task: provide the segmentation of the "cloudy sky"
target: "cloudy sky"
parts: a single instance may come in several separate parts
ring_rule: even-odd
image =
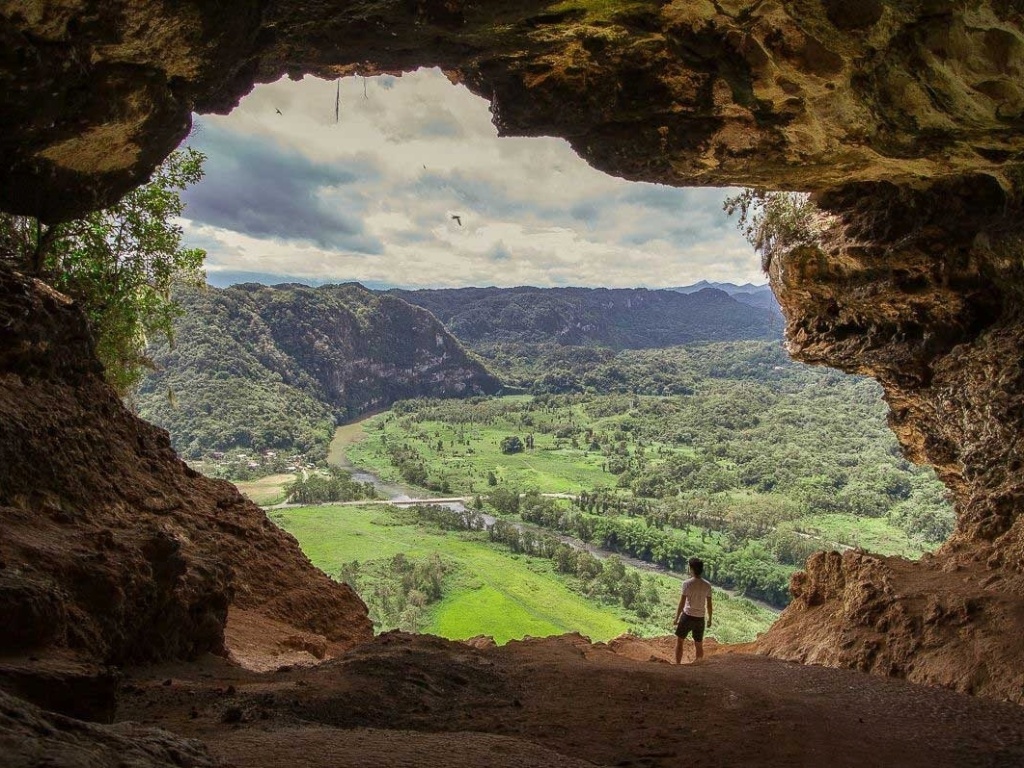
[[[428,287],[482,285],[669,287],[705,280],[764,283],[755,255],[721,210],[726,190],[681,189],[622,181],[589,168],[561,139],[498,138],[485,101],[452,84],[437,70],[423,70],[400,77],[342,79],[340,119],[335,123],[335,83],[308,78],[259,86],[228,116],[199,116],[189,143],[207,154],[206,179],[186,192],[186,243],[208,250],[207,269],[211,282],[302,280],[313,283],[356,280],[372,286]]]

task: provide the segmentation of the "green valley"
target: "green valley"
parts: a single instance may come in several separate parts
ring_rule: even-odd
[[[179,323],[179,345],[153,350],[164,371],[148,380],[138,396],[144,413],[168,426],[176,445],[202,471],[236,479],[246,494],[261,504],[351,502],[271,510],[272,519],[295,535],[310,558],[333,577],[354,585],[369,607],[377,631],[399,628],[459,638],[487,634],[499,640],[572,631],[604,640],[628,630],[646,636],[668,633],[687,557],[699,556],[720,593],[713,637],[733,643],[753,639],[788,601],[790,576],[817,550],[856,548],[914,558],[936,547],[951,531],[954,514],[934,473],[907,463],[887,425],[880,387],[870,380],[791,362],[778,339],[779,315],[770,293],[733,293],[705,286],[669,291],[529,288],[375,292],[351,284],[321,287],[248,285],[184,296],[190,311]],[[357,499],[463,497],[466,506],[396,508]]]
[[[552,561],[509,551],[491,541],[485,532],[449,532],[418,517],[414,511],[385,506],[335,506],[295,508],[271,511],[271,519],[295,536],[313,563],[332,576],[355,584],[369,607],[378,632],[394,628],[432,633],[457,639],[489,634],[499,643],[529,635],[540,636],[576,631],[602,642],[627,631],[649,636],[669,633],[678,595],[679,579],[663,574],[646,574],[641,578],[659,602],[645,619],[617,604],[602,589],[598,576],[588,582],[558,572]],[[748,641],[769,626],[775,615],[746,600],[735,599],[717,590],[715,626],[711,635],[724,642]],[[427,572],[427,587],[403,591],[400,578],[396,581],[391,574],[411,575],[417,565]],[[432,597],[430,563],[436,563],[441,585]]]
[[[770,341],[715,345],[702,351],[715,363],[690,366],[691,393],[671,396],[579,394],[476,398],[459,402],[432,400],[405,401],[363,423],[367,439],[348,447],[349,459],[388,480],[401,481],[442,494],[477,496],[494,512],[536,524],[610,550],[682,572],[688,555],[704,557],[715,582],[780,607],[788,601],[788,578],[814,550],[865,546],[875,552],[916,557],[938,545],[951,531],[952,511],[934,474],[905,462],[885,424],[879,389],[870,381],[774,359]],[[667,357],[699,354],[697,350],[661,350]]]

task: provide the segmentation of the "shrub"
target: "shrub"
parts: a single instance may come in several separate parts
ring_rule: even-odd
[[[505,454],[514,454],[523,451],[525,447],[523,441],[517,436],[511,435],[513,436],[507,436],[501,440],[500,447],[501,452]]]

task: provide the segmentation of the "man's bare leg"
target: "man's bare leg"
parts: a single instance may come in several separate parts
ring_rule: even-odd
[[[703,657],[703,646],[702,642],[698,642],[694,641],[695,651],[695,661],[700,661]]]
[[[676,637],[675,658],[677,665],[681,663],[683,652],[683,646],[684,642],[682,638]]]

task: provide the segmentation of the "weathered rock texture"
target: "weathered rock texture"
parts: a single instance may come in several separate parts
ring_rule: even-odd
[[[118,664],[191,657],[204,652],[224,652],[224,626],[229,606],[260,613],[301,630],[322,634],[334,647],[346,647],[372,636],[365,607],[348,587],[334,583],[309,563],[292,537],[272,524],[258,507],[244,499],[231,484],[200,477],[176,457],[166,433],[130,414],[102,378],[84,316],[65,297],[0,265],[0,616],[0,657],[64,649],[87,661]]]
[[[0,90],[6,107],[0,121],[0,170],[8,181],[0,192],[0,207],[57,218],[98,205],[140,181],[186,134],[191,111],[229,110],[254,82],[310,73],[325,76],[441,66],[491,100],[497,124],[507,134],[565,136],[592,165],[624,177],[671,183],[759,184],[819,189],[853,181],[884,180],[900,184],[965,173],[999,174],[1022,148],[1024,43],[1019,5],[1005,0],[962,2],[943,0],[844,2],[738,0],[610,3],[431,0],[318,3],[309,0],[163,3],[155,0],[45,3],[0,1]]]
[[[0,750],[5,768],[30,768],[44,765],[61,766],[65,768],[101,768],[114,765],[129,765],[141,768],[212,768],[222,764],[210,755],[204,745],[195,740],[178,737],[168,732],[127,723],[110,726],[97,726],[46,712],[0,691]]]
[[[205,740],[212,754],[245,768],[317,767],[401,768],[514,768],[639,765],[651,768],[677,768],[693,756],[693,738],[709,735],[700,764],[709,768],[801,766],[857,767],[870,764],[907,768],[1019,766],[1024,758],[1024,708],[843,670],[792,664],[757,656],[716,653],[700,664],[679,668],[662,660],[673,653],[673,638],[651,641],[626,638],[605,646],[574,634],[475,649],[433,637],[388,633],[342,657],[319,666],[260,675],[232,669],[232,694],[225,695],[223,670],[210,663],[179,670],[169,686],[143,669],[132,672],[124,708],[126,717],[142,711],[181,734]]]
[[[885,183],[844,189],[822,196],[822,205],[837,211],[818,247],[800,247],[771,262],[771,281],[786,315],[789,347],[796,358],[873,376],[881,382],[891,408],[890,423],[910,459],[933,465],[952,493],[959,515],[954,536],[937,554],[918,565],[854,553],[815,556],[793,582],[794,602],[760,645],[763,651],[789,658],[852,666],[1024,702],[1020,639],[1024,634],[1024,520],[1022,512],[1022,418],[1024,414],[1024,332],[1020,298],[1024,288],[1021,202],[1017,189],[1003,190],[986,176],[939,182],[929,189],[910,192]]]
[[[254,81],[307,73],[329,76],[439,65],[491,100],[496,122],[504,133],[564,135],[592,165],[628,178],[679,184],[754,184],[815,190],[848,229],[828,247],[796,251],[772,266],[797,356],[879,376],[893,408],[893,425],[912,458],[935,463],[957,500],[960,520],[954,539],[931,563],[912,568],[890,561],[818,559],[797,587],[800,597],[762,647],[776,654],[858,666],[1012,698],[1018,653],[999,641],[1021,617],[1020,435],[1023,427],[1017,182],[1024,166],[1024,24],[1020,4],[1006,0],[773,0],[739,0],[612,3],[421,0],[348,3],[284,2],[30,2],[0,1],[0,174],[0,207],[57,219],[110,200],[145,175],[185,134],[191,110],[228,110]],[[131,647],[108,627],[79,630],[41,573],[17,585],[25,644],[73,632],[115,649]],[[52,424],[36,423],[38,445],[58,446],[57,458],[94,469],[110,464],[100,433],[115,435],[127,418],[108,398],[92,408],[96,449],[61,448],[61,406],[47,402]],[[128,500],[163,522],[163,505],[195,493],[227,493],[170,465],[141,462],[134,472],[154,472]],[[54,532],[67,512],[51,500],[80,489],[96,505],[107,489],[72,483],[75,473],[56,474],[39,447],[17,494],[37,494],[30,516],[48,503]],[[219,579],[223,553],[208,549],[184,575],[156,566],[147,585],[178,577],[182,594],[200,595]],[[974,577],[992,570],[965,605],[943,598],[934,611],[910,596],[959,579],[957,567]],[[955,664],[978,671],[966,677],[943,668],[915,643],[934,613],[939,636],[954,637]],[[17,426],[35,390],[61,374],[46,354],[15,361],[42,382],[17,389],[18,407],[7,412]],[[139,557],[155,564],[176,562],[176,546],[154,526],[148,548],[138,543]],[[103,542],[74,536],[82,557],[103,557]],[[158,433],[142,432],[141,457],[165,451]],[[196,637],[216,636],[204,617],[183,611]],[[213,529],[233,512],[196,518]],[[994,621],[997,603],[1013,621]]]

